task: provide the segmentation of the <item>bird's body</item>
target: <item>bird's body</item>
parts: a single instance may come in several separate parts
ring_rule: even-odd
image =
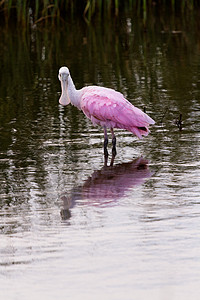
[[[81,109],[87,117],[91,120],[94,125],[99,125],[103,127],[110,128],[118,128],[125,129],[135,134],[138,138],[142,138],[142,135],[148,135],[149,131],[148,126],[155,122],[146,114],[126,100],[122,94],[112,89],[96,86],[89,86],[91,87],[86,87],[81,90],[81,98],[80,105]]]
[[[67,67],[62,67],[59,71],[59,78],[61,82],[62,94],[59,101],[61,105],[66,105],[70,103],[70,102],[79,109],[91,120],[94,125],[99,125],[103,127],[105,136],[104,147],[104,153],[108,150],[106,149],[108,141],[107,140],[107,133],[106,129],[109,128],[111,129],[113,140],[113,148],[115,148],[116,139],[114,135],[113,128],[119,128],[127,130],[131,132],[141,139],[143,135],[147,136],[149,132],[149,125],[154,124],[154,120],[145,113],[136,107],[132,105],[129,101],[124,98],[123,94],[112,89],[98,86],[91,86],[85,87],[79,90],[76,90],[71,77],[69,71]],[[116,153],[116,149],[114,152]]]

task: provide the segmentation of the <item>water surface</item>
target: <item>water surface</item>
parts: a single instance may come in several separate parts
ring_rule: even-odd
[[[1,188],[0,211],[0,299],[6,299],[63,299],[146,299],[198,299],[200,288],[200,224],[200,178],[199,174],[200,160],[200,111],[199,38],[196,23],[186,23],[178,17],[167,21],[157,17],[149,22],[147,32],[140,21],[129,15],[123,17],[119,23],[115,22],[88,27],[83,23],[69,24],[56,31],[32,30],[28,35],[10,30],[3,30],[0,39],[0,62],[1,66],[0,91],[0,182]],[[60,86],[57,78],[58,68],[63,65],[68,65],[77,88],[91,84],[96,84],[114,88],[122,92],[133,104],[146,111],[156,122],[149,136],[141,141],[126,131],[116,129],[117,143],[117,156],[113,167],[105,167],[103,153],[103,133],[101,129],[93,126],[76,108],[69,106],[64,108],[59,105]],[[175,124],[182,113],[182,130]],[[111,138],[108,149],[111,155]]]

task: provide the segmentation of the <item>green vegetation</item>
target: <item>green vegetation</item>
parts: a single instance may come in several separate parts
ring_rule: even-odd
[[[177,9],[183,13],[186,11],[194,11],[198,7],[200,7],[200,1],[196,0],[128,0],[126,1],[118,0],[45,0],[41,1],[37,0],[30,0],[26,1],[20,0],[0,0],[0,15],[1,25],[4,24],[8,25],[11,23],[17,24],[18,26],[26,28],[34,25],[40,23],[50,24],[53,25],[70,20],[76,19],[76,17],[83,17],[88,24],[93,20],[97,18],[101,20],[108,16],[119,17],[124,12],[134,12],[134,14],[140,15],[145,21],[148,15],[154,12],[155,7],[163,10],[164,9],[171,10],[171,14],[176,14]]]

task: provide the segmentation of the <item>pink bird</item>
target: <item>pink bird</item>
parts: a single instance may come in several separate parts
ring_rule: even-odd
[[[136,107],[132,105],[129,101],[124,98],[123,94],[112,89],[98,86],[88,86],[78,90],[76,89],[67,67],[61,67],[59,71],[58,77],[61,82],[62,91],[59,103],[65,106],[70,103],[75,106],[80,110],[91,120],[94,125],[101,125],[104,129],[104,153],[106,160],[108,156],[107,146],[108,142],[107,128],[110,128],[112,135],[112,156],[116,157],[116,139],[113,128],[117,128],[124,129],[129,131],[136,135],[139,139],[149,134],[149,124],[155,124],[155,121],[142,111]]]

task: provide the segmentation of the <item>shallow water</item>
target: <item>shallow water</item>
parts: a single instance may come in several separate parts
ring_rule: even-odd
[[[153,299],[198,299],[200,290],[200,178],[199,174],[200,160],[200,107],[199,40],[193,24],[181,23],[180,19],[170,21],[166,30],[160,19],[145,33],[140,22],[131,16],[125,16],[119,25],[113,24],[91,27],[82,24],[72,24],[55,32],[32,30],[28,36],[11,31],[3,31],[0,40],[0,57],[1,69],[0,88],[0,181],[1,189],[0,212],[0,299],[6,299],[69,299]],[[77,88],[91,84],[96,84],[114,88],[122,92],[135,105],[145,110],[156,122],[147,138],[140,141],[126,131],[116,129],[117,143],[117,155],[113,167],[105,167],[103,153],[103,133],[101,129],[93,126],[76,108],[69,106],[64,108],[58,105],[60,86],[56,75],[60,65],[68,65]],[[182,131],[175,124],[182,113]]]

